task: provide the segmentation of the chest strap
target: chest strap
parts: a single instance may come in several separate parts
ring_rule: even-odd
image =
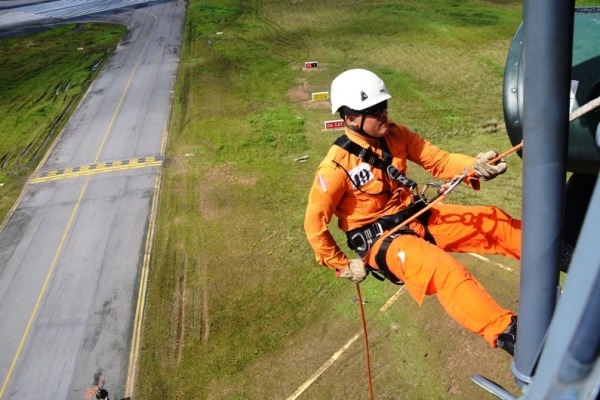
[[[347,135],[341,135],[333,144],[356,156],[361,160],[385,172],[391,178],[402,186],[405,186],[412,190],[417,187],[417,183],[406,177],[391,163],[392,157],[383,137],[379,142],[383,152],[384,160],[372,151],[362,147],[358,144],[350,140]]]

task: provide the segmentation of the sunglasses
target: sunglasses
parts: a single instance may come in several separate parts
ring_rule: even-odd
[[[378,117],[387,112],[388,107],[388,103],[387,100],[384,101],[368,108],[362,111],[365,115],[374,116],[374,117]]]

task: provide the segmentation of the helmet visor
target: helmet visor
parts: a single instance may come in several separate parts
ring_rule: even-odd
[[[388,101],[386,100],[382,102],[381,102],[359,112],[361,114],[377,117],[381,116],[383,113],[387,112],[388,106]]]

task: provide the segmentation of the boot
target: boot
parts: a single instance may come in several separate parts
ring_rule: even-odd
[[[517,317],[516,315],[512,317],[511,322],[504,332],[500,334],[496,340],[496,343],[498,347],[504,350],[514,357],[514,350],[516,342],[517,328]]]

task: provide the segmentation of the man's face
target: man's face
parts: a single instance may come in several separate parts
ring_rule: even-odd
[[[373,106],[363,111],[364,114],[352,116],[353,119],[351,125],[358,128],[363,127],[363,131],[368,135],[378,138],[383,137],[387,134],[389,127],[387,111],[387,101],[384,101]],[[364,124],[362,123],[364,118]]]

